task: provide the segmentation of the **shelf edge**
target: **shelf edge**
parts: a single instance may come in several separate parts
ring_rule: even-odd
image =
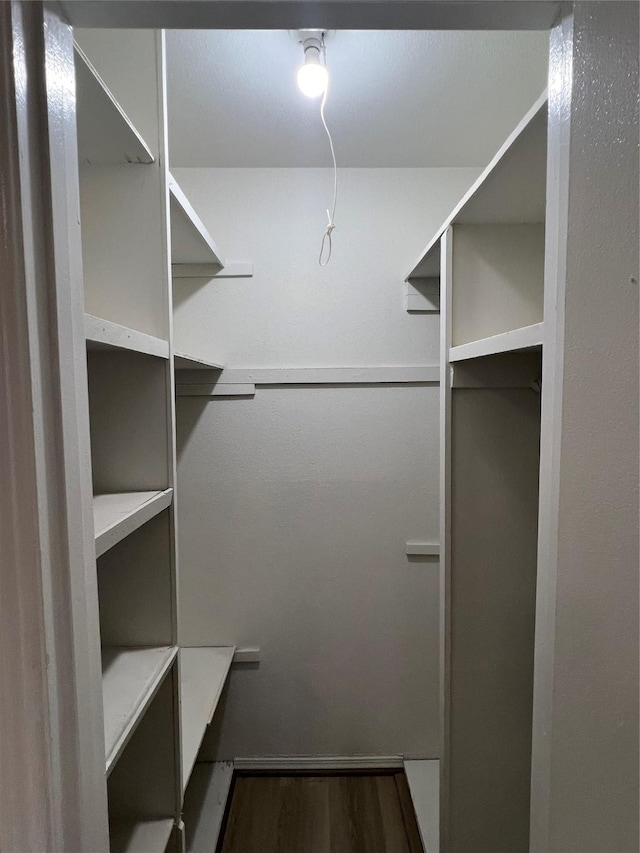
[[[541,346],[543,345],[543,322],[486,338],[453,347],[449,351],[449,361],[453,363],[461,361],[490,355],[505,354],[511,352],[516,352]]]
[[[173,498],[173,488],[168,488],[157,493],[130,513],[113,524],[101,533],[95,536],[96,559],[132,533],[148,521],[168,507],[171,503]]]
[[[85,312],[84,317],[84,324],[85,338],[88,348],[93,349],[92,344],[96,345],[96,349],[105,349],[136,352],[165,359],[169,359],[169,342],[156,337],[96,316]]]

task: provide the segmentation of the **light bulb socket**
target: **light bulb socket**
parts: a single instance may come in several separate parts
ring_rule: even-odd
[[[322,37],[312,36],[307,38],[303,42],[304,58],[305,64],[321,64],[321,54],[323,50]]]

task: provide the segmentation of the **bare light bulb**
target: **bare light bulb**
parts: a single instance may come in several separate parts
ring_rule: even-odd
[[[326,67],[314,62],[307,62],[299,68],[297,76],[297,83],[300,90],[304,95],[310,98],[316,98],[324,94],[327,87],[328,79],[328,73]]]
[[[300,90],[306,97],[316,98],[324,94],[328,84],[328,73],[326,67],[321,61],[321,53],[323,49],[323,40],[316,35],[311,35],[302,41],[304,52],[304,64],[298,69],[297,82]]]

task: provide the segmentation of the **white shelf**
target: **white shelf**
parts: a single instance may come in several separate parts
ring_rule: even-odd
[[[169,358],[169,342],[164,340],[94,316],[90,314],[84,314],[85,337],[88,349],[104,349],[127,350],[167,359]]]
[[[403,763],[413,803],[420,834],[425,853],[439,853],[439,760],[408,760]]]
[[[233,776],[234,766],[232,762],[203,762],[195,765],[184,803],[184,820],[186,827],[187,853],[211,853],[216,850]]]
[[[153,491],[114,493],[94,495],[93,504],[96,557],[98,557],[170,505],[172,500],[173,490],[168,489],[161,491]]]
[[[183,792],[186,787],[207,727],[211,722],[229,671],[236,647],[212,647],[180,648],[181,729],[182,739],[182,784]]]
[[[194,264],[211,266],[217,270],[224,268],[225,264],[220,250],[174,178],[170,174],[169,179],[170,203],[171,244],[171,261],[174,268],[174,273],[179,276],[180,272],[175,270],[175,266]]]
[[[461,223],[523,224],[544,222],[546,195],[546,145],[548,96],[545,90],[520,122],[476,181],[432,238],[406,277],[405,281],[439,276],[439,242],[442,235],[452,224]]]
[[[543,342],[543,322],[475,341],[450,348],[449,353],[449,362],[456,362],[496,354],[520,351],[541,347]]]
[[[80,160],[96,165],[136,163],[154,163],[154,157],[147,145],[79,46],[75,44],[75,53],[78,148]]]
[[[107,647],[102,649],[102,681],[104,716],[106,772],[110,772],[164,679],[177,654],[176,647],[145,647],[137,648]]]
[[[224,366],[218,362],[214,362],[182,353],[174,352],[174,365],[176,370],[222,370]]]
[[[164,853],[175,823],[171,817],[163,819],[143,820],[135,822],[117,822],[110,827],[110,853]]]

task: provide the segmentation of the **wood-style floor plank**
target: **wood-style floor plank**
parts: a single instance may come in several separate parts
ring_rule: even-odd
[[[373,774],[369,775],[273,776],[240,776],[236,780],[224,838],[219,848],[220,853],[421,853],[420,841],[409,799],[403,803],[401,782],[396,778],[404,774]]]

